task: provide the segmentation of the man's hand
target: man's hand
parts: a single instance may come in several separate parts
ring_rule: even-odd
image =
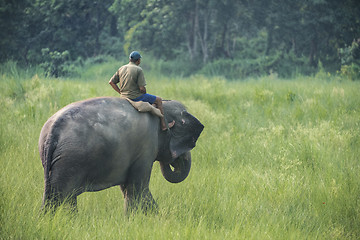
[[[146,90],[145,86],[140,86],[139,88],[141,93],[146,94]]]
[[[110,79],[109,83],[115,91],[119,93],[120,94],[121,94],[120,91],[119,86],[118,88],[117,84],[113,83]]]

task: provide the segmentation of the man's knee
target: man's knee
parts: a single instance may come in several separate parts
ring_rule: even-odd
[[[162,104],[162,98],[158,97],[156,97],[155,102],[157,105]]]

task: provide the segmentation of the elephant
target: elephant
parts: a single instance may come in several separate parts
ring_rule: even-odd
[[[138,111],[125,99],[117,97],[100,97],[81,101],[70,104],[61,109],[48,119],[41,131],[39,139],[39,151],[44,171],[44,178],[45,186],[41,208],[54,210],[63,203],[70,203],[71,208],[77,210],[77,196],[84,192],[95,192],[115,186],[120,186],[124,196],[126,213],[139,208],[145,212],[150,209],[157,209],[157,205],[149,189],[149,184],[153,163],[159,161],[164,178],[171,183],[178,183],[182,181],[188,176],[191,166],[191,152],[204,128],[201,122],[187,111],[184,105],[177,101],[171,100],[163,101],[164,115],[167,122],[175,121],[175,125],[170,129],[166,131],[161,130],[159,117],[148,113],[142,113]]]

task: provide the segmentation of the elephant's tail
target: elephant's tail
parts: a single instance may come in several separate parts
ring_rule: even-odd
[[[53,141],[51,140],[51,136],[49,136],[45,141],[43,144],[43,149],[41,158],[42,158],[43,165],[44,169],[44,189],[43,202],[42,206],[43,208],[47,206],[48,202],[51,198],[51,190],[50,177],[50,173],[52,157],[52,153],[54,152],[55,148]]]
[[[42,162],[42,163],[44,170],[44,191],[42,207],[47,208],[50,204],[51,206],[50,202],[54,196],[53,196],[50,178],[51,167],[54,161],[53,160],[53,154],[57,146],[58,138],[58,134],[56,134],[56,126],[55,128],[56,123],[56,121],[52,126],[50,131],[40,145],[40,155]]]

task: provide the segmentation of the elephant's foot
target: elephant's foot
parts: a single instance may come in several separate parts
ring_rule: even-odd
[[[121,185],[121,188],[124,194],[125,202],[124,209],[127,215],[128,214],[140,210],[145,213],[154,212],[158,211],[157,210],[158,206],[149,190],[147,189],[139,191],[139,192],[135,191],[128,186]]]
[[[127,215],[130,215],[131,213],[135,213],[139,210],[144,213],[146,214],[149,213],[156,213],[158,209],[158,205],[157,204],[154,200],[150,201],[149,201],[146,199],[135,200],[125,199],[125,203],[124,210]]]
[[[76,213],[78,212],[77,207],[77,196],[75,195],[70,195],[65,197],[60,194],[53,194],[49,196],[44,196],[42,207],[42,210],[44,214],[49,213],[54,214],[59,207],[61,206],[68,211],[72,213]]]

